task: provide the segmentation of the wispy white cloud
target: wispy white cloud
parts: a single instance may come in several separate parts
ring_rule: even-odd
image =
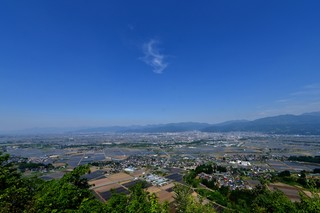
[[[295,97],[302,96],[319,96],[320,94],[320,85],[318,84],[308,84],[310,85],[306,85],[301,89],[297,91],[290,94],[290,95]]]
[[[276,100],[276,103],[287,103],[291,101],[293,99],[291,98],[286,98],[282,99]]]
[[[168,65],[169,64],[165,62],[165,55],[161,54],[157,46],[159,43],[159,41],[154,39],[152,39],[147,42],[143,44],[143,48],[144,56],[145,57],[141,58],[144,62],[152,67],[154,73],[161,74],[163,71]]]
[[[306,85],[302,88],[307,89],[320,89],[320,84],[309,84],[307,85]]]
[[[275,103],[271,103],[267,106],[262,107],[262,109],[258,109],[256,116],[259,117],[270,116],[282,114],[301,114],[306,112],[310,112],[319,111],[320,107],[320,84],[310,84],[299,88],[295,91],[289,94],[281,99],[275,100]]]

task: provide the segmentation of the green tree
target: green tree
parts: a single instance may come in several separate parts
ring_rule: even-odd
[[[40,180],[33,178],[26,178],[22,177],[20,172],[16,168],[12,162],[9,161],[10,157],[8,154],[4,154],[0,153],[0,212],[22,212],[26,209],[29,209],[33,204],[33,198],[39,186],[42,182]]]
[[[253,201],[252,205],[251,205],[253,213],[254,212],[289,212],[287,213],[297,212],[295,205],[284,195],[281,191],[277,190],[273,192],[268,190],[264,190],[262,193],[258,194],[258,195]]]
[[[44,183],[40,191],[36,194],[34,206],[32,211],[39,212],[55,212],[71,210],[78,210],[81,205],[85,205],[91,200],[95,199],[92,194],[89,190],[89,186],[86,180],[80,177],[89,171],[89,166],[79,166],[71,172],[66,174],[59,180],[52,180]],[[98,205],[97,201],[94,203]]]
[[[198,186],[200,182],[200,180],[194,179],[197,177],[198,173],[194,170],[190,170],[184,177],[185,182],[192,186],[193,187],[198,187]]]
[[[107,202],[106,207],[107,212],[114,213],[137,213],[135,212],[144,213],[163,213],[168,212],[168,203],[161,204],[159,203],[155,194],[150,194],[143,189],[143,183],[139,183],[130,188],[130,193],[128,196],[122,193],[121,194],[117,193],[113,193],[111,197]]]
[[[121,193],[113,193],[112,191],[112,195],[111,198],[107,201],[106,208],[107,212],[114,213],[125,213],[126,211],[127,206],[128,202],[128,198],[125,194]]]
[[[192,190],[188,187],[180,184],[176,184],[174,187],[175,197],[174,195],[176,206],[176,210],[177,212],[190,213],[210,213],[215,212],[215,211],[212,206],[208,205],[203,205],[202,203],[202,199],[199,199],[199,202],[194,199],[191,194]]]
[[[189,195],[188,199],[188,203],[187,207],[185,211],[187,213],[211,213],[215,212],[215,211],[211,205],[210,207],[210,204],[203,205],[202,203],[198,202],[190,195]]]
[[[290,171],[286,170],[281,172],[277,175],[280,177],[290,177],[291,175]]]
[[[86,198],[88,199],[84,199],[80,205],[78,212],[85,213],[98,212],[96,213],[108,212],[106,206],[100,201],[96,199],[90,199]]]
[[[186,212],[186,210],[190,202],[189,195],[190,197],[191,192],[192,192],[190,188],[180,184],[176,184],[174,187],[175,197],[174,195],[176,206],[177,212],[182,212],[180,213]]]
[[[298,183],[305,187],[308,187],[307,184],[308,186],[308,183],[306,175],[306,171],[304,170],[300,172],[300,175],[298,179],[297,178],[297,183]]]
[[[320,212],[320,198],[318,194],[316,193],[312,193],[311,198],[310,198],[305,195],[306,194],[300,193],[301,200],[297,205],[298,212],[305,212],[316,213]]]

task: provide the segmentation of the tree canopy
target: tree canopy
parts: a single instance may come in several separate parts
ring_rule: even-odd
[[[151,194],[144,190],[143,184],[139,183],[131,187],[129,195],[113,193],[110,199],[104,204],[95,198],[89,188],[90,187],[83,175],[89,171],[89,166],[81,166],[77,167],[71,172],[67,173],[60,179],[56,180],[44,181],[35,177],[25,177],[18,171],[18,166],[11,162],[9,155],[0,153],[0,212],[10,213],[31,212],[29,213],[58,212],[89,212],[134,213],[138,212],[145,213],[162,213],[169,212],[169,203],[159,203],[155,194]],[[292,203],[281,191],[271,191],[264,186],[260,186],[252,190],[241,189],[231,190],[227,187],[215,188],[199,188],[195,189],[178,183],[174,188],[175,198],[175,208],[176,212],[197,213],[215,212],[210,202],[223,205],[226,210],[234,210],[237,212],[320,212],[320,199],[318,193],[313,193],[310,198],[301,192],[301,202]],[[199,180],[195,180],[198,172],[211,172],[217,167],[211,167],[206,165],[192,171],[184,178],[191,184],[199,185]],[[203,205],[202,200],[206,198],[209,200],[209,204]],[[197,199],[191,195],[195,191],[200,195]],[[300,179],[306,178],[301,171]]]

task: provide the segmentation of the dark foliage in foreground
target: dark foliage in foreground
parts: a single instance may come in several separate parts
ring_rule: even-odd
[[[197,187],[200,181],[204,185],[208,187],[206,188],[200,187],[196,189],[197,193],[211,201],[225,207],[225,212],[281,212],[320,212],[320,199],[318,193],[312,193],[311,198],[306,196],[302,191],[300,194],[301,202],[291,202],[288,197],[278,190],[274,191],[270,191],[265,185],[259,185],[255,188],[251,190],[245,189],[241,189],[231,190],[227,187],[223,186],[219,188],[212,182],[204,179],[200,180],[196,177],[199,171],[203,172],[203,168],[207,168],[209,165],[200,165],[194,170],[192,170],[184,177],[186,182],[192,187]],[[300,177],[294,181],[289,171],[283,171],[276,177],[277,181],[290,180],[296,184],[299,184],[305,187],[314,186],[309,189],[311,190],[317,185],[309,183],[308,181],[306,185],[301,184],[307,179],[304,171],[300,172]]]
[[[0,154],[0,212],[16,213],[23,212],[38,213],[47,212],[112,212],[116,213],[127,212],[142,212],[160,213],[169,212],[168,203],[160,204],[154,194],[150,194],[144,190],[142,184],[137,184],[130,189],[129,195],[121,194],[113,194],[111,198],[105,204],[97,200],[90,191],[87,180],[81,177],[90,170],[88,166],[81,166],[76,168],[71,172],[66,174],[59,180],[44,181],[38,178],[29,178],[23,177],[14,164],[10,162],[9,155]],[[319,196],[314,193],[312,199],[302,194],[301,203],[292,203],[282,192],[278,191],[272,192],[263,187],[257,188],[253,190],[240,190],[230,191],[226,186],[219,189],[199,189],[195,190],[203,197],[200,197],[198,202],[191,194],[193,190],[187,186],[177,185],[174,188],[176,201],[174,207],[177,212],[198,213],[214,212],[213,205],[220,204],[224,206],[226,211],[234,210],[237,212],[320,212],[320,201]],[[214,170],[216,166],[205,165],[190,172],[186,179],[192,184],[199,185],[195,179],[197,172],[210,172]],[[214,202],[206,205],[201,204],[204,197]]]
[[[0,212],[16,213],[23,212],[37,212],[41,213],[46,212],[114,212],[120,213],[123,212],[168,212],[168,204],[159,204],[155,195],[147,193],[143,188],[143,184],[137,184],[131,188],[129,196],[122,194],[114,194],[106,204],[99,201],[95,198],[89,189],[88,181],[81,177],[89,171],[89,166],[80,166],[76,168],[71,172],[66,174],[59,180],[44,181],[38,178],[24,178],[18,170],[18,166],[10,162],[9,155],[0,153]]]

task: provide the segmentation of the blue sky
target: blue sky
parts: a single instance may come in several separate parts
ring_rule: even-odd
[[[124,1],[120,0],[108,1],[58,1],[27,1],[3,0],[0,4],[0,131],[6,131],[37,127],[64,127],[148,124],[189,121],[214,123],[232,119],[253,119],[266,116],[291,113],[296,114],[320,110],[320,1],[255,1],[208,1],[176,1],[172,0],[152,1]]]

